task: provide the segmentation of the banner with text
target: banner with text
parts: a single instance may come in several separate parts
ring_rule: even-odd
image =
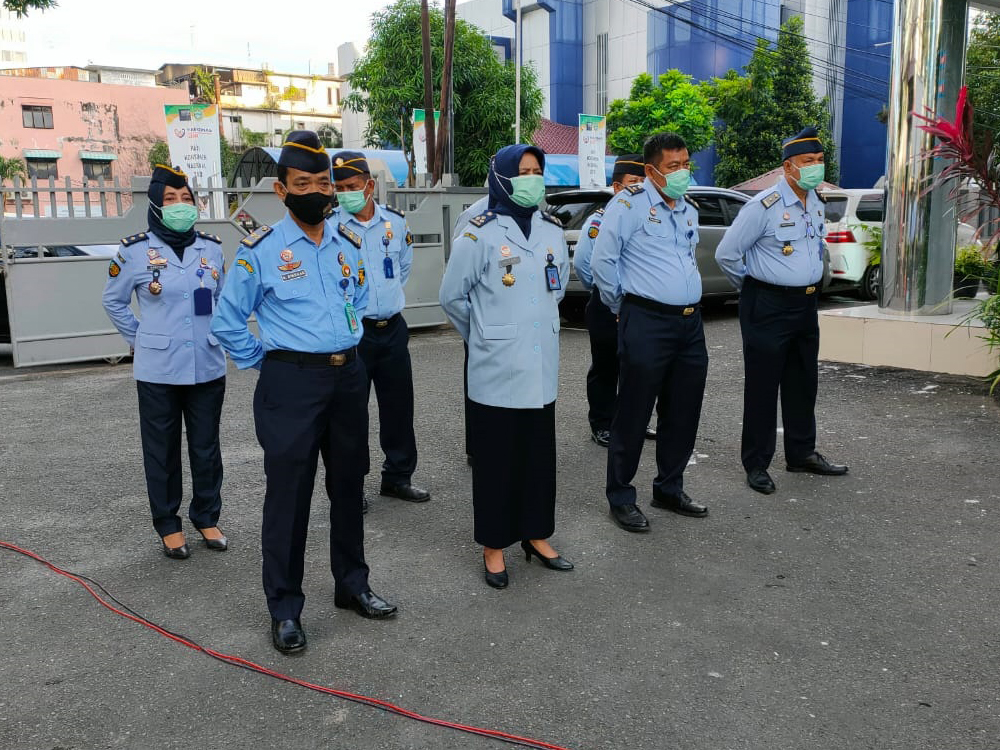
[[[425,128],[425,109],[417,109],[412,112],[413,137],[414,155],[414,172],[417,174],[424,174],[428,173],[427,166],[427,143],[426,145],[427,132]],[[440,111],[434,110],[435,128],[435,133],[439,132],[438,126],[440,121]]]
[[[584,188],[607,187],[605,164],[606,142],[606,116],[579,114],[578,155],[579,187]]]
[[[187,105],[164,105],[165,112],[167,139],[172,166],[178,166],[193,180],[200,185],[206,185],[209,177],[221,178],[221,162],[218,111],[215,104],[196,103]]]

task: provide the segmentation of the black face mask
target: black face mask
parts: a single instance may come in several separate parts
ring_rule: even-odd
[[[320,192],[314,192],[302,194],[296,194],[289,192],[284,199],[284,204],[293,215],[302,222],[308,225],[313,226],[321,224],[332,209],[330,196]]]

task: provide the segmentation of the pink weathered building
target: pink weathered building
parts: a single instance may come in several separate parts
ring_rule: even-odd
[[[132,175],[149,175],[148,153],[156,141],[166,139],[163,105],[189,103],[188,91],[163,87],[137,86],[0,75],[0,156],[24,159],[31,174],[48,184],[48,176],[56,177],[60,186],[68,176],[76,187],[86,180],[119,178],[126,186]]]

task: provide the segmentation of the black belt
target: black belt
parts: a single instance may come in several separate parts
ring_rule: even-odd
[[[671,315],[689,316],[695,313],[700,307],[700,303],[694,303],[690,305],[671,305],[662,303],[643,297],[629,293],[624,294],[624,301],[653,311]]]
[[[318,353],[300,352],[285,350],[271,350],[266,352],[265,359],[269,359],[301,365],[322,366],[332,366],[339,367],[354,361],[357,355],[356,348],[352,347],[338,352],[330,353]]]
[[[771,284],[752,277],[746,276],[743,283],[751,282],[755,285],[768,290],[783,294],[792,295],[811,295],[819,291],[820,285],[818,281],[816,284],[805,286],[788,286]]]
[[[365,328],[373,328],[380,329],[388,327],[390,324],[395,322],[401,315],[401,313],[397,313],[386,319],[366,318],[363,319],[363,324]]]

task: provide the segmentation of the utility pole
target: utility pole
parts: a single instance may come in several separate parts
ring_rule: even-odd
[[[515,143],[521,143],[520,111],[521,109],[521,82],[522,44],[521,35],[522,31],[521,8],[521,0],[516,0],[516,17],[515,40],[516,47],[515,58]]]
[[[424,126],[426,135],[427,173],[433,174],[435,165],[435,125],[433,95],[432,64],[428,0],[421,0],[421,16],[422,48],[424,83]]]
[[[436,143],[437,151],[435,158],[432,185],[440,182],[444,169],[445,160],[444,156],[446,143],[451,141],[453,134],[451,130],[450,115],[452,104],[451,98],[452,86],[454,39],[455,13],[456,0],[445,0],[444,12],[445,16],[444,43],[444,65],[442,73],[441,92],[442,127]]]

